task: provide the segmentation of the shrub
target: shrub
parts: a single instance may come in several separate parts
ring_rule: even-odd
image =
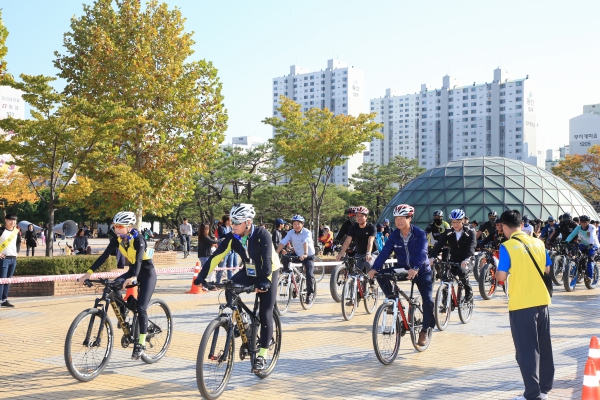
[[[75,256],[39,257],[19,257],[17,260],[17,265],[14,276],[37,275],[53,275],[72,274],[85,273],[99,257],[98,255],[78,255]],[[116,257],[109,257],[105,263],[96,272],[106,272],[116,268]]]

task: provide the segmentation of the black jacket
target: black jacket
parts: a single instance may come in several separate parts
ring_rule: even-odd
[[[131,245],[135,251],[135,262],[130,265],[128,273],[127,272],[119,277],[125,279],[134,276],[138,276],[142,268],[149,269],[153,269],[154,265],[152,259],[143,260],[144,254],[146,250],[146,242],[142,234],[138,234],[137,237],[130,239],[128,249]],[[108,258],[111,255],[115,254],[120,251],[119,246],[119,242],[117,236],[111,238],[108,246],[103,253],[94,263],[90,268],[92,271],[96,271]]]
[[[198,248],[198,257],[210,257],[212,253],[211,252],[212,245],[218,243],[218,240],[207,236],[203,236],[200,241],[199,239]]]
[[[20,233],[18,233],[16,239],[16,245],[17,253],[20,252],[22,238]],[[0,236],[3,234],[6,228],[4,227],[0,227]],[[14,230],[19,228],[15,226]]]
[[[37,245],[37,237],[35,231],[31,231],[27,230],[24,236],[26,244],[29,247],[36,247]]]
[[[476,236],[475,231],[468,228],[469,227],[464,226],[462,235],[458,241],[454,230],[450,230],[442,234],[439,238],[437,243],[430,251],[430,257],[436,257],[441,251],[444,246],[448,246],[450,249],[450,261],[455,262],[461,262],[474,255],[476,244]]]

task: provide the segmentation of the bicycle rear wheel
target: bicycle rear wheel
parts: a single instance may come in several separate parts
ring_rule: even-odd
[[[333,269],[330,276],[330,290],[333,300],[337,302],[341,302],[343,286],[347,277],[348,272],[347,268],[345,264],[340,264]]]
[[[577,283],[578,275],[578,267],[575,261],[572,260],[567,262],[565,269],[563,273],[563,281],[564,287],[567,292],[573,292]]]
[[[372,284],[368,281],[365,282],[365,291],[364,306],[367,313],[369,314],[373,313],[377,305],[379,296],[379,288],[375,279]]]
[[[473,304],[474,306],[473,298],[469,301],[465,301],[463,293],[464,289],[459,287],[458,292],[458,302],[459,300],[458,310],[459,318],[462,323],[465,324],[469,322],[472,316],[473,310]]]
[[[223,393],[230,379],[234,360],[234,338],[232,334],[230,338],[229,346],[225,346],[229,335],[229,328],[230,320],[225,317],[220,317],[215,319],[209,323],[203,335],[199,348],[196,363],[196,375],[197,385],[200,392],[206,399],[212,400],[217,398]]]
[[[313,273],[316,281],[317,283],[321,282],[324,277],[325,273],[325,267],[322,265],[314,265]],[[315,263],[319,262],[323,262],[321,258],[317,256],[314,257],[314,261]]]
[[[152,299],[149,303],[147,308],[148,318],[148,327],[145,344],[146,349],[140,358],[146,363],[151,364],[160,360],[165,354],[170,344],[173,331],[173,323],[170,309],[164,301],[160,299]]]
[[[280,273],[277,288],[278,292],[276,302],[277,309],[280,315],[284,315],[289,310],[291,302],[291,286],[287,283],[289,283],[289,273]]]
[[[65,340],[64,351],[65,362],[70,374],[76,379],[83,382],[91,381],[101,373],[106,366],[111,356],[113,346],[114,334],[112,324],[107,316],[101,332],[101,321],[104,314],[103,310],[92,308],[84,311],[79,314],[72,323],[69,329]]]
[[[600,273],[598,263],[594,262],[593,271],[593,275],[591,279],[587,279],[587,275],[585,280],[585,284],[588,289],[593,289],[597,286]]]
[[[441,332],[446,329],[448,325],[450,317],[451,309],[448,300],[448,296],[451,296],[448,290],[448,285],[444,284],[441,284],[438,289],[436,295],[435,306],[434,310],[436,325]]]
[[[393,306],[388,301],[379,307],[375,315],[372,330],[372,336],[375,353],[378,359],[382,364],[387,365],[391,364],[395,359],[398,353],[400,347],[401,333],[401,326],[399,318],[394,319],[393,312]]]
[[[307,289],[308,283],[307,285],[307,280],[304,276],[303,278],[300,285],[300,293],[299,295],[301,306],[306,310],[310,309],[314,304],[316,297],[316,285],[313,285],[312,301],[308,301]]]
[[[554,258],[552,265],[551,277],[554,284],[558,286],[561,284],[559,280],[562,280],[562,274],[563,276],[565,266],[566,258],[565,256],[556,255]]]
[[[413,346],[417,351],[422,352],[426,350],[429,346],[431,342],[432,329],[428,329],[428,340],[426,344],[421,347],[418,343],[419,335],[423,327],[423,311],[420,297],[416,297],[413,304],[410,305],[409,310],[409,317],[408,315],[409,323],[411,328],[410,333],[411,339]]]
[[[267,362],[267,368],[259,372],[255,372],[255,375],[263,379],[269,376],[274,369],[278,360],[281,346],[281,323],[279,317],[276,313],[273,313],[273,335],[269,343],[268,352],[265,358]],[[260,349],[260,327],[256,327],[255,329],[256,338],[255,340],[257,353]]]
[[[353,277],[348,277],[344,285],[342,293],[342,303],[341,301],[342,314],[345,320],[349,321],[353,316],[357,307],[358,298],[356,283],[356,279]]]
[[[479,282],[479,290],[481,295],[484,300],[490,300],[494,295],[497,285],[496,279],[493,274],[492,265],[490,264],[486,264],[481,271]]]

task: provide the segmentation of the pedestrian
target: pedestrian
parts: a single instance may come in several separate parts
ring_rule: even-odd
[[[8,213],[5,218],[5,223],[3,227],[0,227],[0,258],[1,262],[0,273],[0,278],[11,278],[15,271],[17,264],[17,258],[21,245],[21,236],[19,235],[19,231],[16,227],[17,223],[17,215],[13,213]],[[15,306],[8,301],[9,284],[0,284],[0,307],[5,307],[12,308]]]
[[[333,255],[333,242],[334,238],[333,234],[330,230],[329,226],[325,225],[323,228],[323,233],[324,234],[319,237],[319,241],[323,243],[324,247],[323,254],[325,256],[329,254]]]
[[[187,218],[183,218],[183,222],[179,228],[181,236],[184,255],[184,259],[188,257],[191,244],[192,228],[191,224],[189,224]]]
[[[383,225],[383,235],[387,238],[389,237],[392,231],[392,228],[390,227],[390,223],[389,219],[384,219],[383,222],[382,227]]]
[[[78,255],[82,255],[91,254],[91,248],[89,245],[87,236],[84,229],[82,228],[78,230],[76,235],[73,239],[73,243],[72,248],[74,253]]]
[[[218,266],[219,269],[223,268],[227,268],[227,276],[228,280],[231,280],[233,276],[233,269],[236,265],[237,259],[237,254],[233,251],[228,252]],[[218,239],[219,243],[223,242],[228,233],[232,232],[231,224],[231,220],[229,215],[223,215],[218,229]],[[220,282],[222,278],[223,274],[223,270],[217,270],[216,273],[216,282]]]
[[[271,233],[273,245],[276,249],[282,239],[283,234],[282,232],[283,228],[286,223],[283,219],[279,218],[274,222],[274,227]]]
[[[324,224],[320,224],[318,232],[318,236],[321,237],[324,235]]]
[[[46,242],[46,238],[45,231],[47,230],[43,229],[41,231],[41,235],[40,237],[42,242],[42,246],[43,244],[45,247]]]
[[[545,250],[544,243],[523,232],[521,226],[523,221],[518,210],[506,210],[500,217],[505,237],[511,238],[500,245],[498,270],[495,277],[499,281],[508,281],[508,299],[509,319],[517,360],[524,383],[525,389],[523,395],[514,399],[547,399],[553,384],[555,370],[552,351],[548,305],[552,302],[542,274],[549,274],[551,261]]]
[[[38,243],[36,234],[34,230],[34,226],[33,224],[29,224],[26,232],[24,237],[26,245],[26,256],[29,256],[29,251],[31,248],[31,256],[34,256],[35,247],[36,247]]]
[[[200,261],[201,268],[207,260],[211,257],[213,251],[213,247],[218,244],[218,240],[210,235],[210,228],[208,224],[204,223],[199,225],[198,232],[198,257]]]

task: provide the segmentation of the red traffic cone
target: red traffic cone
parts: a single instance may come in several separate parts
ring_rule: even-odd
[[[200,271],[200,266],[199,262],[196,262],[196,264],[190,290],[185,293],[190,294],[201,294],[202,292],[201,288],[200,287],[195,285],[194,282],[198,275]]]
[[[594,362],[592,359],[588,358],[585,367],[583,382],[582,395],[581,400],[600,400],[600,388],[598,378],[596,375],[596,370]]]

